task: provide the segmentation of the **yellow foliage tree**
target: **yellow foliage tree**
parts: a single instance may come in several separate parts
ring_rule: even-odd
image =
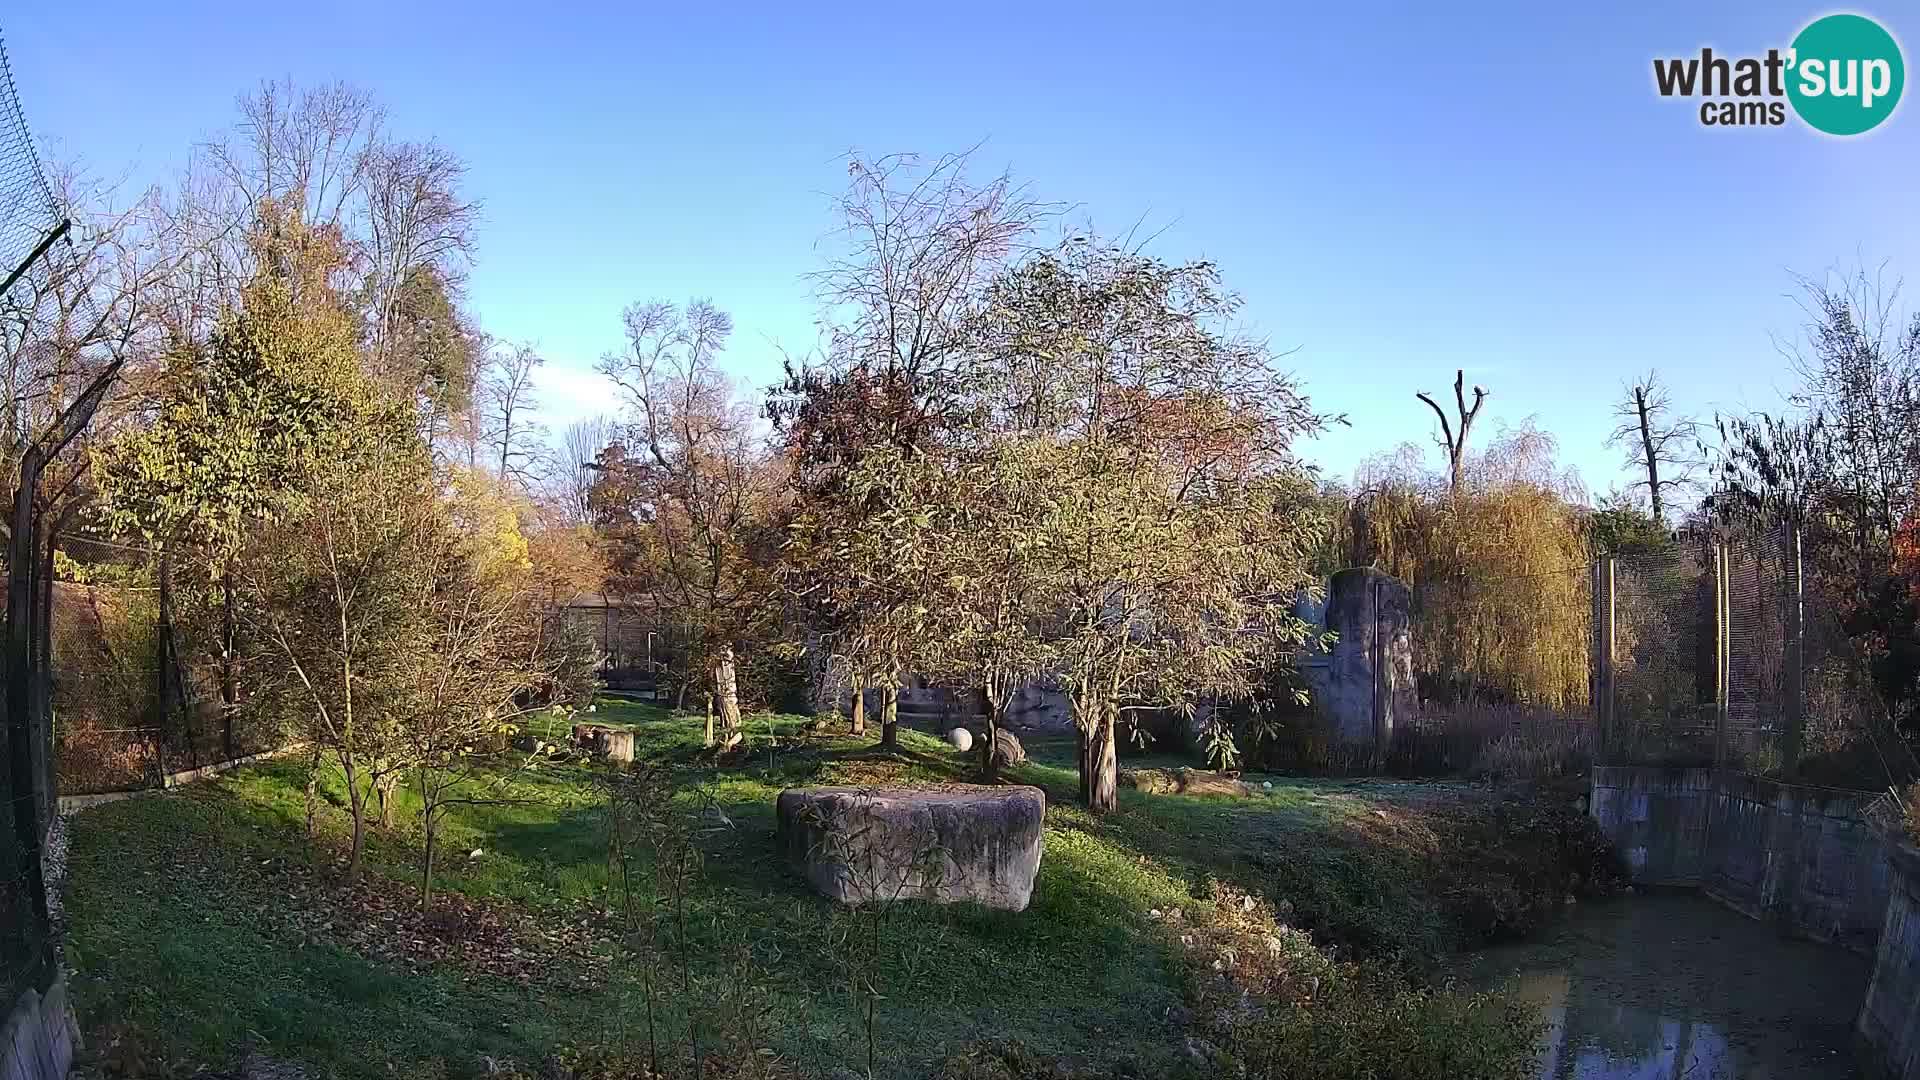
[[[1578,484],[1554,469],[1552,439],[1528,426],[1507,432],[1470,466],[1464,487],[1456,493],[1444,479],[1415,469],[1404,454],[1375,465],[1350,505],[1348,547],[1353,563],[1378,567],[1406,581],[1414,589],[1416,658],[1428,696],[1503,698],[1556,709],[1578,708],[1588,694],[1591,592]]]

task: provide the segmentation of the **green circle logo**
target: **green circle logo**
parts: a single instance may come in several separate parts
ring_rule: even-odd
[[[1793,41],[1789,61],[1788,96],[1794,110],[1812,128],[1835,136],[1853,136],[1875,128],[1894,112],[1904,87],[1904,63],[1898,44],[1889,32],[1871,19],[1855,14],[1834,14],[1817,19],[1804,28]]]

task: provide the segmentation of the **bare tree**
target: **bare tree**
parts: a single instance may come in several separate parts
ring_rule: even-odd
[[[829,332],[829,360],[835,367],[861,370],[904,404],[887,423],[885,442],[899,447],[910,444],[956,404],[956,378],[971,346],[975,317],[989,281],[1026,247],[1034,231],[1062,208],[1036,200],[1006,172],[980,184],[968,176],[971,150],[924,161],[919,155],[897,154],[872,159],[848,156],[849,187],[833,204],[840,223],[828,241],[834,251],[824,268],[811,275],[819,299],[829,307],[849,314]]]
[[[1439,421],[1441,430],[1438,442],[1447,453],[1449,461],[1450,492],[1457,495],[1464,485],[1466,455],[1471,427],[1489,393],[1480,386],[1473,386],[1474,401],[1470,409],[1466,403],[1465,396],[1464,370],[1457,370],[1454,386],[1458,425],[1457,437],[1446,413],[1433,397],[1425,392],[1417,392],[1416,397],[1432,409]]]
[[[1831,444],[1832,490],[1844,499],[1861,535],[1888,536],[1914,507],[1920,488],[1920,312],[1902,312],[1902,282],[1860,269],[1848,274],[1830,274],[1822,280],[1800,278],[1805,319],[1801,341],[1781,347],[1803,383],[1789,400],[1820,421]]]
[[[1649,372],[1643,377],[1626,385],[1614,412],[1620,422],[1609,436],[1608,444],[1626,446],[1628,465],[1641,477],[1629,485],[1629,490],[1644,489],[1648,494],[1653,520],[1664,524],[1670,494],[1691,484],[1701,463],[1698,422],[1689,417],[1672,417],[1669,391],[1658,379],[1657,372]]]
[[[559,498],[569,519],[583,523],[590,519],[589,495],[595,478],[594,472],[601,454],[619,438],[618,424],[610,417],[603,414],[576,421],[568,426],[562,436],[558,450],[559,461],[555,481]]]
[[[369,363],[376,377],[389,378],[389,344],[398,294],[410,271],[432,267],[449,287],[457,285],[459,264],[471,257],[478,206],[460,197],[458,189],[467,168],[457,156],[434,143],[377,142],[366,149],[364,167],[370,320]]]
[[[370,149],[380,141],[386,113],[369,93],[342,82],[302,89],[289,82],[267,82],[239,99],[241,118],[230,137],[207,146],[210,159],[244,196],[249,210],[263,202],[296,203],[303,219],[318,227],[346,231],[356,197],[362,196]]]
[[[545,361],[530,343],[492,349],[487,360],[488,369],[482,383],[480,428],[497,475],[506,483],[524,490],[531,487],[539,466],[544,429],[535,418],[539,407],[533,377]]]

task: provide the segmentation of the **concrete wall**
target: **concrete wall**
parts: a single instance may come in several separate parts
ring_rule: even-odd
[[[78,1032],[68,1004],[64,979],[57,979],[44,997],[30,988],[17,1000],[0,1035],[0,1080],[60,1080],[66,1076],[79,1041]]]
[[[1621,852],[1637,884],[1696,887],[1749,916],[1779,921],[1798,934],[1865,952],[1873,949],[1881,931],[1891,886],[1889,867],[1882,840],[1864,818],[1869,797],[1730,774],[1717,779],[1711,770],[1644,767],[1602,767],[1594,770],[1590,813]]]
[[[1920,1080],[1920,853],[1910,843],[1889,843],[1890,895],[1878,942],[1874,973],[1855,1026],[1862,1062],[1869,1076],[1914,1080]]]
[[[1720,783],[1713,814],[1703,888],[1712,896],[1755,918],[1777,918],[1801,935],[1871,953],[1880,934],[1890,892],[1889,864],[1882,839],[1864,817],[1870,797],[1854,793],[1782,784],[1753,777],[1730,775]]]
[[[1883,836],[1867,821],[1868,796],[1731,775],[1716,778],[1709,769],[1595,768],[1590,813],[1620,848],[1637,882],[1653,885],[1693,885],[1748,916],[1776,920],[1798,934],[1874,954],[1874,972],[1855,1024],[1859,1056],[1868,1076],[1893,1080],[1920,1080],[1920,852],[1903,838]]]
[[[1714,796],[1711,771],[1702,769],[1670,769],[1635,767],[1597,767],[1593,770],[1590,814],[1621,853],[1636,884],[1698,887],[1705,874],[1708,827]]]

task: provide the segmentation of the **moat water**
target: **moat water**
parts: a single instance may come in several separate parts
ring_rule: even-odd
[[[1845,1080],[1860,1076],[1854,1062],[1852,1028],[1872,969],[1869,958],[1824,945],[1783,937],[1775,927],[1745,918],[1705,898],[1692,895],[1644,895],[1582,906],[1534,941],[1487,951],[1475,958],[1468,977],[1477,984],[1510,986],[1540,1009],[1548,1028],[1542,1038],[1539,1077],[1546,1080]]]

